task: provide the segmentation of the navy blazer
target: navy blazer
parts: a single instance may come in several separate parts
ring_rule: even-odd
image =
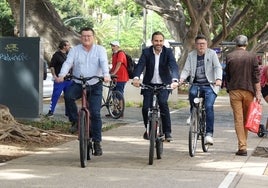
[[[179,69],[177,64],[173,53],[171,49],[164,46],[163,46],[159,61],[159,74],[161,79],[164,84],[170,84],[172,83],[172,79],[178,79],[179,77]],[[142,53],[137,65],[136,66],[134,72],[134,77],[140,77],[141,73],[144,71],[143,79],[143,83],[146,84],[150,84],[153,77],[154,72],[155,60],[155,56],[153,52],[153,46],[150,47],[142,50]]]

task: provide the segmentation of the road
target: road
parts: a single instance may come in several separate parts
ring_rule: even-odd
[[[198,188],[202,187],[211,188],[221,188],[228,187],[232,188],[263,187],[268,187],[268,174],[264,175],[268,160],[262,157],[256,157],[251,155],[257,146],[267,147],[268,143],[268,137],[259,138],[256,134],[249,133],[248,144],[248,157],[234,156],[237,149],[237,141],[233,126],[233,119],[228,97],[218,97],[215,106],[215,125],[214,144],[207,153],[202,152],[201,145],[198,145],[198,149],[195,157],[190,157],[188,153],[188,128],[186,121],[189,111],[188,107],[178,110],[171,110],[171,114],[173,131],[172,134],[174,141],[170,143],[164,143],[164,151],[163,158],[159,160],[155,160],[153,165],[148,165],[148,155],[149,145],[148,141],[142,139],[144,129],[142,121],[140,108],[131,107],[127,107],[124,118],[118,120],[108,119],[104,117],[106,110],[102,110],[104,125],[107,126],[114,124],[122,125],[120,127],[112,129],[103,133],[103,156],[99,157],[92,157],[86,168],[80,168],[78,142],[79,141],[75,140],[54,148],[45,148],[41,152],[14,160],[0,166],[0,175],[1,187],[64,187],[123,188],[147,187],[170,188],[180,187],[189,188]],[[179,96],[171,98],[173,102],[179,98],[182,100],[188,100],[186,95]],[[57,106],[57,112],[60,117],[62,105]],[[134,99],[139,100],[141,96],[135,95],[133,90]],[[268,111],[268,106],[263,104],[264,111]],[[46,114],[48,106],[44,105],[44,112]]]

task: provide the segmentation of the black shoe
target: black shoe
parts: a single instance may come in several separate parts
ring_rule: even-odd
[[[93,155],[96,156],[101,156],[103,152],[102,151],[101,145],[100,142],[94,142],[94,146],[93,144],[94,148],[94,152]]]
[[[46,115],[46,117],[53,117],[54,115],[52,111],[50,109],[49,111]]]
[[[143,133],[143,137],[145,140],[149,140],[148,135],[146,130],[144,134]]]
[[[247,150],[238,150],[235,154],[239,156],[247,156]]]
[[[168,142],[173,141],[172,137],[170,133],[165,133],[165,141],[166,141]]]
[[[73,134],[78,131],[78,126],[77,122],[72,122],[72,125],[69,130],[70,133]]]

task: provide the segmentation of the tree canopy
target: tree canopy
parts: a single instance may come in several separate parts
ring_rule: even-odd
[[[137,50],[136,54],[137,56],[144,37],[144,30],[146,27],[146,38],[149,39],[152,32],[158,30],[164,30],[165,35],[182,43],[182,52],[179,64],[183,65],[187,54],[193,47],[195,37],[199,32],[205,35],[210,39],[209,43],[211,48],[217,47],[224,41],[233,41],[234,37],[239,34],[243,34],[248,36],[251,50],[256,52],[265,49],[267,44],[267,30],[268,26],[267,21],[268,17],[266,9],[268,6],[268,1],[260,0],[184,0],[177,1],[171,0],[120,0],[116,1],[112,0],[64,0],[60,1],[52,0],[33,0],[30,2],[26,0],[26,32],[27,36],[40,36],[46,45],[51,46],[50,51],[54,51],[60,38],[67,38],[74,43],[78,42],[76,31],[84,25],[92,25],[97,32],[98,41],[108,48],[110,40],[119,40],[123,47]],[[17,28],[19,23],[19,4],[20,0],[7,0],[12,12]],[[144,17],[143,7],[156,13],[157,14],[148,14]],[[143,18],[148,18],[145,26]],[[5,2],[5,0],[0,0],[0,3]],[[166,27],[164,28],[163,19]]]

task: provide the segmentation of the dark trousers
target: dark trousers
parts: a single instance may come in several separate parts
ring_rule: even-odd
[[[158,96],[158,100],[162,122],[163,128],[163,133],[171,133],[171,124],[170,113],[168,105],[169,90],[163,89],[159,92]],[[148,121],[148,111],[149,109],[152,105],[153,97],[153,93],[152,91],[148,89],[144,89],[142,92],[143,98],[144,96],[143,101],[142,113],[145,127],[147,127]]]
[[[91,117],[91,126],[92,140],[95,141],[99,141],[99,143],[102,139],[101,138],[102,123],[100,109],[101,111],[102,96],[102,92],[103,88],[101,82],[91,86],[87,86],[88,101],[89,105],[89,109]],[[74,82],[68,88],[65,93],[64,97],[66,105],[68,116],[70,121],[73,122],[78,122],[78,109],[75,101],[83,96],[82,95],[82,85]]]

